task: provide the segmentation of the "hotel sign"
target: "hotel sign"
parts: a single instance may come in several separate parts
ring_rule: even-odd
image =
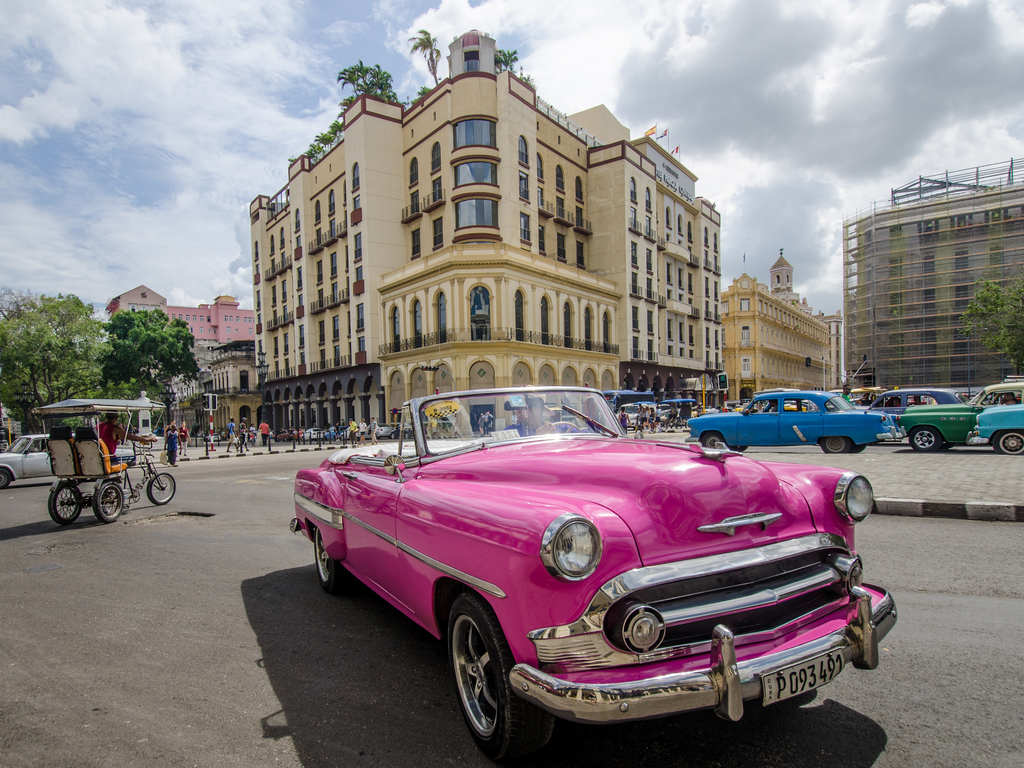
[[[694,181],[685,174],[680,174],[676,168],[669,163],[662,160],[656,172],[657,180],[669,188],[676,194],[692,204],[695,196]]]

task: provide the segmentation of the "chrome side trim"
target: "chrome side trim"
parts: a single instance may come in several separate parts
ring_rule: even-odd
[[[555,677],[525,664],[517,664],[509,674],[512,689],[519,696],[564,719],[583,722],[616,722],[653,718],[701,709],[712,709],[729,719],[742,714],[742,701],[762,698],[762,676],[811,659],[828,652],[842,652],[845,664],[860,662],[868,652],[857,630],[866,623],[873,628],[876,644],[896,622],[896,606],[890,594],[881,589],[883,597],[877,605],[863,610],[861,601],[848,625],[829,634],[792,647],[735,663],[735,647],[730,648],[728,628],[716,627],[717,652],[711,648],[706,668],[626,682],[604,683],[580,683]]]
[[[326,506],[295,492],[294,497],[295,503],[323,524],[338,530],[344,530],[344,520],[348,520],[400,549],[420,561],[441,572],[495,597],[500,598],[508,597],[505,592],[495,585],[446,565],[414,549],[341,509]],[[325,513],[331,517],[324,518]]]
[[[446,565],[410,547],[402,542],[397,542],[398,548],[416,559],[441,572],[491,595],[498,598],[503,598],[507,597],[506,593],[497,586],[488,582]]]
[[[698,531],[710,533],[724,533],[729,536],[735,535],[736,528],[748,525],[762,524],[763,529],[767,529],[768,525],[782,517],[782,513],[777,512],[773,513],[756,513],[731,517],[714,524],[699,526]]]
[[[296,492],[293,494],[294,502],[310,515],[316,519],[322,524],[337,530],[344,530],[344,511],[340,509],[324,505],[300,494]]]

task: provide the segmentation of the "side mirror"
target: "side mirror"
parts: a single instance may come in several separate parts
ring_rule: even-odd
[[[405,464],[403,458],[397,455],[390,455],[385,458],[385,473],[391,476],[397,476],[396,482],[403,482],[402,472],[405,470]]]

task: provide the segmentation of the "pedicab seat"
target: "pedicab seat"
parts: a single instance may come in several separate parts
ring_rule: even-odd
[[[48,450],[50,457],[53,474],[59,477],[73,477],[81,474],[71,428],[66,426],[53,426],[50,431],[48,441]]]
[[[103,445],[99,440],[95,430],[90,427],[81,427],[76,430],[74,445],[78,457],[81,474],[90,477],[100,478],[120,473],[128,468],[126,463],[111,464],[111,458]]]

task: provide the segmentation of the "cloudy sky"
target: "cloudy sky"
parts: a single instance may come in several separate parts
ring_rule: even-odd
[[[432,31],[444,53],[453,37],[475,27],[490,34],[501,48],[515,49],[542,97],[569,114],[604,102],[637,137],[656,123],[698,177],[697,193],[716,202],[723,216],[723,270],[726,281],[745,271],[764,280],[781,247],[796,270],[796,286],[817,310],[841,309],[841,221],[918,176],[1024,157],[1024,4],[1016,0],[652,0],[642,3],[608,0],[343,1],[191,0],[136,2],[112,0],[0,0],[0,285],[43,293],[73,292],[98,305],[143,282],[175,303],[191,306],[227,292],[252,307],[247,205],[257,194],[273,194],[285,184],[288,157],[298,155],[335,117],[342,94],[335,82],[337,71],[360,60],[390,70],[401,99],[431,81],[422,58],[409,55],[407,39],[423,27]]]

